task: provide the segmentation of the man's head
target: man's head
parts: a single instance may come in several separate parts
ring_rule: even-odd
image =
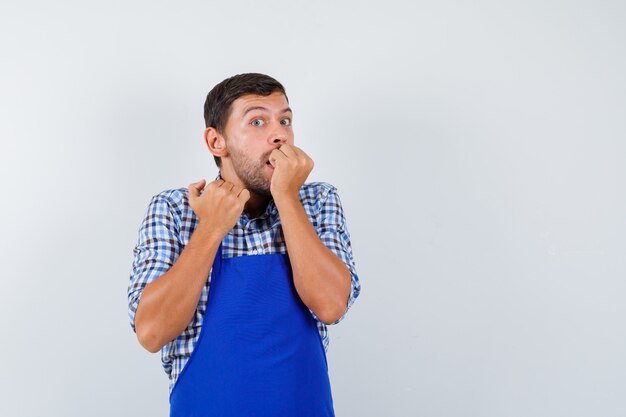
[[[240,180],[250,192],[269,197],[269,186],[273,168],[266,164],[270,153],[284,143],[293,144],[292,115],[284,87],[273,78],[263,74],[249,73],[232,76],[216,85],[208,94],[204,105],[205,129],[204,135],[205,141],[219,168],[233,177],[233,181]]]

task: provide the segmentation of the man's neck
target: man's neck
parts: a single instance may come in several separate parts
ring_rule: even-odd
[[[271,198],[269,197],[262,196],[251,192],[250,199],[245,203],[244,211],[247,212],[250,218],[254,218],[258,217],[263,213],[264,213]]]
[[[258,217],[265,212],[269,203],[271,196],[266,196],[257,194],[250,191],[250,197],[246,203],[244,207],[244,212],[246,212],[250,218],[254,218]],[[229,174],[229,169],[220,169],[220,174],[221,178],[238,186],[244,186],[239,179],[233,180],[237,177]]]

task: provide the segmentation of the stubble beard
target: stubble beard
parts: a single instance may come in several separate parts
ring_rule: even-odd
[[[270,186],[270,181],[265,176],[266,164],[265,160],[258,162],[248,158],[237,150],[230,149],[233,165],[232,166],[235,172],[246,188],[252,193],[267,197],[271,197]]]

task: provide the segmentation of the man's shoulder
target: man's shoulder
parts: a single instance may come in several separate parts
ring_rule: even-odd
[[[319,201],[323,201],[327,198],[330,193],[336,193],[337,189],[335,186],[327,182],[316,181],[318,182],[311,182],[303,184],[300,190],[300,196],[302,200]]]
[[[328,209],[330,204],[335,211],[335,206],[333,202],[337,200],[335,197],[338,189],[332,184],[325,182],[310,182],[304,184],[300,189],[300,200],[307,213],[310,217],[315,218]]]
[[[156,194],[152,196],[152,202],[162,202],[166,203],[172,211],[176,214],[180,216],[184,212],[190,208],[189,204],[188,195],[188,189],[184,187],[179,188],[168,188],[161,191]]]

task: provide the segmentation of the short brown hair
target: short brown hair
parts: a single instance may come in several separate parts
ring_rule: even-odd
[[[275,92],[281,92],[289,103],[289,101],[284,88],[281,83],[268,75],[257,73],[246,73],[242,74],[238,74],[226,79],[214,86],[207,96],[204,105],[204,118],[206,127],[214,127],[221,134],[223,134],[226,123],[230,115],[232,102],[244,95],[251,94],[267,96]],[[221,158],[214,155],[214,159],[217,166],[221,169]]]

